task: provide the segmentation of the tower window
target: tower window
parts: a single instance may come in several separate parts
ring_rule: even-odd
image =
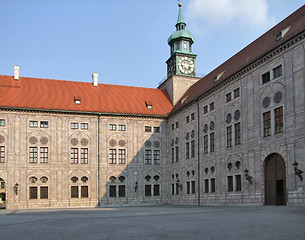
[[[187,44],[188,43],[184,42],[183,47],[186,51],[187,49]]]
[[[180,50],[180,43],[179,42],[175,44],[176,46],[176,50]]]

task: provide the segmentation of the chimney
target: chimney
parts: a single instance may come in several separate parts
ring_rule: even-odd
[[[15,81],[19,81],[20,70],[20,66],[16,66],[15,64],[14,69],[14,79]]]
[[[92,82],[94,87],[97,87],[98,85],[98,73],[93,73],[92,76]]]

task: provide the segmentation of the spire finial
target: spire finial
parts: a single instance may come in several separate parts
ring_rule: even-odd
[[[180,8],[182,7],[182,3],[180,1],[178,4],[179,9]]]

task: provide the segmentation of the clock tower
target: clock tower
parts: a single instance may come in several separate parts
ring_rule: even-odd
[[[171,56],[167,61],[167,77],[174,75],[194,77],[196,76],[195,67],[195,61],[197,55],[192,53],[192,44],[194,43],[194,39],[192,35],[189,31],[185,30],[186,24],[184,21],[181,9],[182,3],[178,3],[179,11],[178,18],[176,26],[176,31],[169,37],[168,42],[170,49]]]

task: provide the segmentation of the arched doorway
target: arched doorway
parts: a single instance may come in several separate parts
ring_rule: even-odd
[[[282,156],[278,154],[275,153],[268,156],[265,161],[265,205],[286,205],[286,171],[285,162]]]
[[[1,177],[0,179],[0,208],[5,208],[6,198],[5,182]]]

